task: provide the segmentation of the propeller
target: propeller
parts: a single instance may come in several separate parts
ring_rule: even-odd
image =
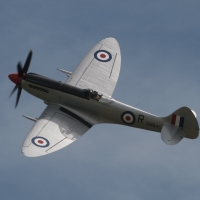
[[[31,49],[28,55],[25,63],[23,67],[22,66],[21,62],[18,62],[17,67],[17,73],[10,74],[9,76],[8,76],[11,81],[16,84],[10,95],[10,97],[12,96],[14,92],[18,89],[16,101],[15,105],[15,109],[17,107],[20,97],[22,89],[21,84],[23,78],[25,74],[27,74],[30,64],[32,56],[32,51]]]

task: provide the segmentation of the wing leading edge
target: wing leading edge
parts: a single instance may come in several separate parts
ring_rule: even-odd
[[[58,150],[70,144],[76,140],[93,126],[87,122],[83,119],[74,114],[68,110],[59,106],[55,105],[49,105],[44,111],[40,117],[30,131],[25,140],[22,147],[22,151],[25,156],[32,157],[40,156],[48,154]]]
[[[117,82],[120,70],[121,64],[121,57],[120,48],[118,43],[116,39],[112,38],[106,38],[94,46],[91,50],[80,63],[76,68],[69,78],[67,79],[66,83],[77,87],[86,89],[87,88],[95,90],[102,94],[106,96],[112,96],[112,94],[115,88],[115,86]]]

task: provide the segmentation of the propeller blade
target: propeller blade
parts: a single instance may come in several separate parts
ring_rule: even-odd
[[[28,55],[23,69],[23,73],[27,73],[27,71],[28,71],[31,60],[32,56],[32,51],[31,49]]]
[[[23,71],[21,62],[18,62],[17,66],[18,76],[21,77],[23,76]]]
[[[15,105],[15,109],[17,107],[21,94],[22,89],[21,84],[21,83],[23,79],[23,77],[28,71],[32,56],[32,51],[31,49],[27,57],[26,61],[24,65],[24,66],[23,68],[21,62],[18,62],[17,67],[18,74],[15,73],[11,74],[8,76],[10,80],[16,84],[9,97],[10,98],[17,89],[18,89],[16,101]]]
[[[10,94],[9,99],[11,97],[18,87],[16,84],[15,86],[11,93]]]
[[[15,109],[17,107],[20,97],[22,89],[21,87],[18,87],[17,99],[16,100]]]

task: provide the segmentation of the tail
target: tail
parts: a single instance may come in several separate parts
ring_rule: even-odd
[[[196,113],[190,109],[186,107],[182,107],[174,112],[170,115],[166,117],[162,118],[164,122],[164,124],[161,131],[161,137],[164,143],[165,142],[167,144],[172,145],[176,144],[181,141],[184,137],[186,138],[193,139],[197,138],[199,134],[199,127],[198,122],[196,118]]]

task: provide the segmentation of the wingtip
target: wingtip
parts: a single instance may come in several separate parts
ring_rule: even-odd
[[[111,37],[107,37],[109,38],[106,38],[100,41],[99,44],[103,45],[111,49],[116,49],[114,50],[118,52],[119,54],[120,52],[120,47],[118,42],[115,38]]]
[[[29,157],[37,157],[47,155],[47,153],[45,153],[36,149],[33,150],[32,148],[28,148],[24,146],[23,145],[21,150],[24,155],[24,156]]]
[[[117,39],[113,37],[108,37],[104,39],[104,40],[112,42],[114,42],[118,43]]]

